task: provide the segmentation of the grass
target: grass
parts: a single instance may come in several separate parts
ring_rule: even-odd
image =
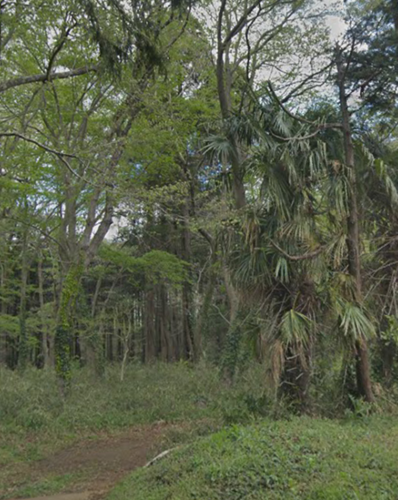
[[[62,475],[52,475],[43,479],[35,480],[25,486],[18,489],[17,493],[19,497],[24,498],[34,497],[55,494],[76,483],[82,476],[78,474],[66,474]]]
[[[127,370],[124,382],[120,382],[118,369],[108,368],[104,379],[99,380],[84,370],[77,370],[75,374],[70,392],[64,401],[60,395],[53,371],[29,370],[22,375],[8,370],[0,370],[0,425],[18,431],[63,433],[69,431],[112,429],[164,420],[171,422],[212,418],[232,421],[248,417],[252,410],[251,406],[253,401],[259,401],[264,395],[264,388],[261,383],[263,377],[260,367],[255,367],[243,377],[232,387],[220,382],[218,370],[203,365],[193,368],[187,364],[158,364],[150,366],[130,366]]]
[[[34,471],[35,462],[82,439],[95,439],[101,435],[120,432],[129,427],[158,422],[185,423],[170,433],[170,441],[177,443],[193,439],[196,435],[210,432],[221,427],[225,422],[248,421],[255,412],[263,412],[268,404],[264,395],[264,389],[259,382],[264,378],[260,367],[254,367],[232,387],[221,383],[218,370],[202,365],[195,367],[182,363],[173,365],[157,364],[152,366],[132,365],[127,368],[124,383],[120,382],[118,367],[108,367],[103,379],[99,380],[86,370],[76,370],[73,379],[71,389],[65,400],[61,397],[53,371],[29,369],[22,374],[6,370],[0,370],[0,499],[52,493],[63,489],[74,481],[70,476],[37,478]]]
[[[392,417],[368,416],[369,406],[353,401],[356,417],[350,412],[343,423],[329,420],[302,418],[275,421],[274,417],[288,417],[289,413],[284,406],[276,406],[265,386],[265,378],[262,366],[253,365],[230,386],[221,381],[217,369],[201,364],[197,366],[182,363],[178,364],[131,365],[127,367],[124,382],[120,382],[118,366],[108,367],[102,380],[82,369],[76,369],[69,394],[65,399],[61,397],[53,371],[28,369],[23,374],[0,369],[0,499],[38,496],[69,490],[86,483],[85,473],[37,474],[38,461],[53,454],[57,450],[106,435],[122,433],[126,428],[159,422],[175,423],[158,448],[182,447],[150,468],[135,473],[114,490],[109,500],[167,500],[313,499],[333,500],[368,499],[398,499],[398,425]]]
[[[258,424],[247,426],[234,426],[216,433],[180,450],[175,451],[149,468],[138,470],[113,490],[106,500],[291,500],[295,499],[316,500],[396,500],[398,496],[398,423],[395,419],[376,417],[340,423],[336,421],[304,418],[276,422],[266,420]]]

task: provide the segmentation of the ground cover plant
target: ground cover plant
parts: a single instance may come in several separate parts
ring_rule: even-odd
[[[276,497],[300,498],[300,494],[307,494],[306,481],[320,496],[321,486],[326,480],[332,485],[329,496],[313,498],[330,498],[346,484],[345,494],[358,482],[364,486],[356,490],[360,498],[367,498],[364,493],[375,492],[368,484],[381,471],[376,484],[385,485],[386,499],[395,481],[386,481],[396,465],[394,447],[397,439],[396,410],[391,397],[388,405],[374,407],[352,398],[350,409],[341,408],[330,415],[339,420],[334,422],[314,413],[313,417],[292,418],[293,408],[277,399],[273,391],[258,385],[258,380],[267,377],[263,365],[255,364],[240,373],[233,383],[222,378],[219,368],[204,363],[194,366],[187,363],[170,364],[159,363],[152,365],[131,364],[126,368],[124,380],[120,381],[120,366],[109,366],[101,379],[87,370],[75,369],[69,395],[62,395],[53,371],[30,369],[23,373],[0,370],[0,498],[32,497],[66,491],[108,491],[137,467],[141,467],[160,452],[171,449],[172,453],[152,468],[130,477],[115,490],[115,498],[146,498],[190,498],[197,493],[197,498],[235,498],[221,495],[224,490],[231,496],[236,489],[236,497],[261,498],[264,487]],[[363,456],[375,467],[364,465]]]
[[[371,500],[396,499],[398,495],[397,461],[398,425],[396,418],[371,417],[340,422],[323,419],[296,418],[286,421],[263,421],[259,424],[248,426],[232,426],[173,452],[147,469],[139,470],[123,481],[107,496],[107,500],[183,500],[200,499],[219,500],[262,499],[279,500]]]
[[[148,456],[165,446],[172,446],[176,443],[193,440],[197,435],[209,433],[221,427],[225,422],[244,421],[255,417],[256,411],[245,401],[249,393],[253,400],[260,399],[264,391],[256,382],[263,368],[258,366],[244,376],[241,381],[233,386],[221,382],[218,370],[204,364],[194,367],[184,363],[170,365],[158,363],[152,366],[132,365],[127,368],[123,382],[120,381],[120,368],[109,367],[101,380],[89,371],[76,370],[70,393],[65,399],[60,392],[55,375],[52,371],[30,369],[23,373],[0,370],[0,497],[33,496],[68,489],[86,480],[85,471],[68,470],[68,459],[57,468],[48,470],[43,477],[37,480],[34,468],[42,460],[65,448],[88,446],[93,442],[109,437],[125,436],[131,427],[147,436],[148,444],[146,452]],[[114,441],[108,446],[116,446]],[[144,431],[149,426],[151,431]]]

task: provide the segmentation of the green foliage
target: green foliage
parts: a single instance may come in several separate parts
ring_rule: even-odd
[[[281,325],[281,341],[287,345],[308,346],[310,341],[311,321],[307,316],[292,309],[293,310],[288,311],[283,315]]]
[[[27,369],[24,375],[8,370],[0,370],[0,424],[16,431],[35,431],[47,433],[60,433],[77,432],[81,430],[109,429],[164,420],[169,422],[194,420],[208,418],[222,423],[223,415],[234,410],[237,416],[248,395],[256,399],[263,395],[265,389],[257,383],[263,369],[260,365],[254,366],[236,381],[234,386],[220,382],[218,369],[201,364],[197,368],[185,363],[167,364],[158,363],[151,366],[127,365],[123,384],[120,380],[118,368],[107,367],[103,379],[98,379],[87,370],[75,370],[70,382],[71,388],[63,399],[59,392],[55,374],[48,370]]]
[[[397,345],[396,264],[397,160],[397,134],[395,130],[396,50],[395,11],[389,2],[362,1],[352,9],[349,36],[354,35],[351,53],[342,49],[342,59],[351,59],[343,86],[365,104],[361,112],[351,115],[356,167],[347,165],[340,115],[332,97],[314,89],[329,83],[334,60],[325,63],[325,69],[307,78],[300,67],[321,67],[331,52],[320,12],[324,8],[310,1],[260,2],[245,20],[250,4],[231,0],[220,14],[224,67],[216,71],[213,63],[218,41],[211,26],[219,4],[206,1],[190,12],[195,2],[182,0],[124,1],[67,0],[63,1],[2,2],[0,34],[1,122],[0,228],[3,236],[0,243],[0,358],[13,367],[31,360],[39,367],[55,336],[55,370],[65,385],[73,387],[71,357],[75,355],[82,364],[108,356],[112,361],[146,359],[180,360],[204,352],[238,386],[254,358],[264,360],[275,390],[293,369],[288,360],[298,359],[289,383],[299,385],[307,368],[315,378],[307,392],[328,414],[334,412],[321,389],[336,397],[337,410],[350,392],[342,378],[353,375],[353,344],[370,340],[371,355],[384,370],[388,356],[374,345],[376,337],[393,352]],[[249,393],[228,401],[216,414],[230,422],[267,412],[268,395]],[[27,425],[37,429],[62,417],[39,405],[26,416]],[[358,237],[347,239],[354,205],[358,205]],[[84,74],[74,78],[56,78],[57,73],[81,68]],[[229,308],[233,311],[239,301],[238,320],[228,327]],[[220,117],[221,87],[225,85],[227,108]],[[352,266],[352,239],[360,256],[359,266]],[[18,84],[18,78],[42,75],[35,83]],[[115,411],[115,420],[128,421],[127,412]],[[243,15],[228,41],[228,29]],[[246,199],[234,205],[234,192]],[[395,366],[383,371],[394,374]]]
[[[71,315],[73,314],[81,284],[81,280],[83,272],[83,261],[71,266],[65,279],[62,288],[59,315],[59,320],[56,328],[55,337],[55,364],[56,372],[62,382],[65,386],[69,385],[71,378],[71,355],[70,351],[71,343]]]
[[[183,436],[189,426],[204,433],[218,428],[224,423],[248,421],[273,411],[265,394],[265,389],[257,383],[262,378],[263,368],[257,365],[250,368],[231,386],[220,381],[218,369],[202,363],[195,367],[188,363],[166,364],[159,363],[150,366],[132,365],[126,367],[124,381],[120,382],[119,367],[106,366],[102,379],[87,370],[74,370],[69,390],[63,398],[60,393],[55,373],[51,370],[39,370],[28,367],[23,374],[0,368],[0,488],[9,486],[8,474],[25,462],[33,463],[52,451],[71,445],[74,440],[87,436],[92,437],[104,431],[113,432],[132,426],[164,422],[177,424],[173,440],[192,439],[191,435]],[[50,477],[41,480],[21,478],[19,490],[12,490],[11,496],[56,492],[78,478],[74,476]]]
[[[44,479],[40,479],[36,481],[32,484],[27,486],[22,486],[18,491],[18,495],[24,498],[28,498],[47,495],[53,495],[59,492],[63,491],[69,487],[73,486],[73,483],[79,479],[81,475],[78,471],[77,473],[72,473],[60,475],[53,475]]]
[[[153,284],[166,282],[177,287],[187,280],[189,264],[175,255],[165,251],[159,250],[152,250],[139,257],[132,256],[129,251],[109,245],[103,245],[99,254],[104,261],[111,263],[131,273],[133,279],[137,279],[141,276],[149,283]]]
[[[393,346],[398,344],[398,317],[390,315],[385,315],[388,322],[388,326],[384,331],[380,332],[380,337],[383,342],[387,345]]]
[[[1,314],[0,317],[0,330],[8,332],[9,334],[13,336],[17,336],[19,332],[19,322],[18,317],[6,314]]]
[[[236,319],[233,325],[229,328],[223,348],[222,356],[220,362],[220,371],[223,376],[232,383],[232,382],[244,372],[250,362],[251,353],[248,345],[247,338],[245,334],[244,326],[241,319]]]
[[[265,421],[258,425],[246,427],[233,426],[185,448],[174,452],[149,468],[137,472],[125,480],[108,496],[108,500],[164,500],[168,498],[177,500],[199,499],[220,500],[259,499],[290,500],[309,499],[313,500],[382,499],[394,500],[398,493],[398,480],[395,473],[397,454],[396,447],[390,445],[398,440],[398,429],[394,419],[371,418],[368,422],[346,422],[342,423],[304,418],[295,418],[289,421],[274,422]]]
[[[374,325],[368,317],[363,309],[356,305],[344,300],[340,300],[337,309],[340,314],[340,326],[344,334],[352,343],[363,338],[371,338],[375,336],[375,329]]]
[[[141,257],[146,274],[150,281],[150,282],[155,283],[166,280],[173,284],[178,285],[182,284],[188,278],[188,263],[171,254],[170,253],[158,250],[152,250]]]

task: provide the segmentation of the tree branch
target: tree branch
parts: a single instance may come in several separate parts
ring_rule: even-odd
[[[11,79],[4,82],[0,83],[0,93],[4,92],[12,88],[29,84],[49,81],[53,81],[59,79],[65,79],[83,75],[92,72],[96,72],[100,66],[97,65],[90,65],[82,67],[73,69],[68,71],[60,72],[55,72],[48,75],[46,73],[27,76],[21,76],[17,78]]]
[[[272,240],[270,240],[272,246],[280,253],[289,260],[294,261],[299,261],[312,259],[316,257],[325,250],[325,247],[323,246],[318,247],[316,250],[302,254],[304,255],[294,256],[290,255],[282,249]]]
[[[268,87],[273,97],[276,101],[280,108],[289,116],[293,119],[302,123],[309,125],[314,125],[323,129],[326,128],[342,128],[342,125],[333,123],[328,123],[321,125],[317,124],[317,123],[296,115],[289,111],[283,103],[278,97],[275,92],[272,86],[271,82],[268,82]]]
[[[53,65],[58,54],[62,49],[66,42],[69,36],[73,29],[78,25],[75,21],[72,25],[63,32],[59,41],[58,45],[56,45],[49,59],[48,67],[46,77],[47,75],[47,80],[50,78]]]
[[[80,179],[89,182],[82,178],[82,177],[79,173],[74,170],[70,164],[65,158],[76,158],[76,156],[69,154],[60,152],[56,150],[52,149],[41,143],[35,140],[16,132],[0,132],[0,137],[13,137],[21,139],[27,142],[31,143],[44,150],[58,157],[71,173]]]

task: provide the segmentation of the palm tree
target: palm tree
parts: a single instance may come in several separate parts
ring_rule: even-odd
[[[278,393],[287,394],[303,409],[307,408],[314,348],[320,332],[330,331],[337,345],[344,346],[345,351],[356,359],[357,394],[372,402],[373,398],[370,383],[370,367],[367,358],[367,341],[375,336],[377,322],[367,299],[373,284],[365,283],[364,300],[358,300],[358,284],[350,266],[352,252],[346,242],[351,230],[347,223],[352,209],[352,164],[347,166],[341,126],[334,126],[336,117],[326,120],[322,109],[322,120],[298,120],[269,101],[258,106],[250,116],[235,117],[229,123],[247,150],[246,171],[247,207],[228,229],[228,246],[224,246],[225,258],[232,275],[234,287],[239,293],[241,306],[252,311],[257,321],[258,345],[269,366],[271,378],[279,389]],[[364,207],[374,208],[380,199],[388,199],[394,204],[395,186],[385,171],[381,172],[380,165],[367,151],[361,137],[352,142],[357,181],[356,194],[357,213],[362,232],[367,231]],[[223,137],[213,137],[207,147],[228,162],[228,134]],[[366,239],[363,235],[357,243],[361,249]]]

